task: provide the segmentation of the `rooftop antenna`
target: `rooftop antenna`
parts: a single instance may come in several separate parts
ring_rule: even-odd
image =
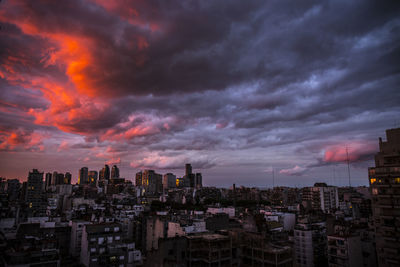
[[[274,172],[274,168],[272,168],[272,172],[273,184],[273,189],[275,186],[275,182],[274,179],[275,181]]]
[[[335,169],[335,165],[333,165],[333,186],[336,186],[336,178]]]
[[[349,184],[349,188],[351,187],[351,183],[350,168],[350,164],[348,151],[348,147],[346,145],[346,154],[347,158],[348,174]]]

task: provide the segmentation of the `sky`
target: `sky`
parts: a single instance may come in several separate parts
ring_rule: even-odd
[[[378,137],[385,137],[385,130],[400,126],[400,3],[396,1],[289,1],[283,0],[225,1],[85,0],[52,1],[48,0],[2,0],[0,8],[0,177],[25,179],[29,170],[71,172],[75,183],[79,168],[86,166],[91,170],[100,170],[105,163],[119,165],[121,176],[131,180],[140,169],[153,169],[161,173],[173,172],[179,176],[183,175],[185,163],[192,163],[194,172],[203,172],[203,185],[223,187],[233,185],[271,187],[274,173],[274,186],[307,186],[319,181],[338,186],[348,185],[347,157],[350,160],[351,185],[368,185],[367,168],[374,165],[373,157],[378,149]]]

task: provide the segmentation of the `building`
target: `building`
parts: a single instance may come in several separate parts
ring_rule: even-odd
[[[115,165],[113,165],[111,172],[111,178],[118,178],[120,177],[119,168]]]
[[[81,185],[87,184],[89,183],[88,172],[88,168],[86,167],[82,167],[79,171],[78,183]]]
[[[162,192],[162,175],[157,173],[153,170],[144,170],[142,174],[142,185],[146,188],[146,192],[150,193],[151,194],[158,193]]]
[[[84,225],[82,236],[80,258],[80,262],[86,266],[126,266],[127,261],[126,254],[118,245],[122,245],[123,234],[121,225],[117,223],[102,223],[100,224],[90,224]]]
[[[176,175],[175,175],[171,173],[168,173],[163,176],[163,188],[166,189],[175,188],[176,186]]]
[[[361,242],[359,234],[355,234],[342,232],[336,233],[338,234],[328,236],[328,259],[330,267],[338,267],[342,266],[353,267],[363,266],[363,259]]]
[[[18,179],[8,179],[7,182],[7,188],[8,200],[10,201],[14,201],[18,200],[19,196],[20,189],[21,185]]]
[[[64,177],[64,181],[63,184],[71,184],[72,177],[71,173],[67,172],[66,172]]]
[[[45,214],[45,207],[43,208],[42,196],[43,176],[44,172],[40,172],[36,169],[33,169],[33,171],[28,173],[30,174],[29,175],[27,181],[27,186],[26,191],[25,200],[28,206],[28,213],[32,216],[40,216]]]
[[[52,174],[50,173],[46,173],[45,178],[45,190],[48,190],[49,188],[52,184]]]
[[[100,181],[109,180],[110,178],[110,169],[108,165],[106,165],[100,170],[99,175],[99,179]]]
[[[376,248],[379,266],[400,266],[400,175],[400,128],[386,130],[387,141],[383,141],[379,137],[379,151],[375,156],[375,167],[369,168],[369,180],[372,199],[372,207],[375,230],[376,238]]]
[[[71,232],[70,244],[69,253],[74,257],[79,258],[81,253],[81,245],[83,229],[85,225],[90,224],[90,222],[86,221],[77,221],[75,220],[70,222]]]
[[[200,173],[196,173],[195,176],[195,187],[198,189],[202,188],[202,174]]]
[[[89,184],[94,185],[96,185],[98,177],[98,172],[93,170],[91,172],[90,170],[88,174]]]
[[[306,208],[314,210],[321,210],[325,213],[331,213],[339,208],[339,202],[338,191],[337,187],[332,186],[328,186],[324,183],[315,183],[314,187],[307,187],[303,188],[302,197],[302,203]]]
[[[137,174],[136,172],[135,179],[135,186],[142,186],[142,172],[138,172]]]
[[[326,256],[327,243],[326,230],[325,223],[300,223],[296,225],[294,231],[294,240],[295,260],[296,266],[327,266],[327,254]]]

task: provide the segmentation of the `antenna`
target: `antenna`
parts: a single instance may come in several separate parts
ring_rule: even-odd
[[[274,172],[274,168],[272,168],[272,172],[273,184],[273,189],[275,186],[275,181]]]
[[[348,147],[346,145],[347,164],[348,168],[348,174],[349,184],[349,188],[351,187],[351,183],[350,170],[350,164],[348,151]]]

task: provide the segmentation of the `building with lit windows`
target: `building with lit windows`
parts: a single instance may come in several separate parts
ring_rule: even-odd
[[[372,199],[372,207],[376,238],[376,248],[379,266],[400,266],[400,128],[386,130],[387,141],[383,141],[379,137],[379,151],[375,156],[375,167],[369,168],[369,180]]]
[[[39,172],[37,169],[33,169],[33,171],[28,173],[30,174],[29,175],[27,181],[27,186],[26,191],[25,200],[28,206],[28,211],[29,215],[34,216],[41,216],[45,214],[45,209],[43,209],[42,195],[43,177],[44,173],[43,172]]]

